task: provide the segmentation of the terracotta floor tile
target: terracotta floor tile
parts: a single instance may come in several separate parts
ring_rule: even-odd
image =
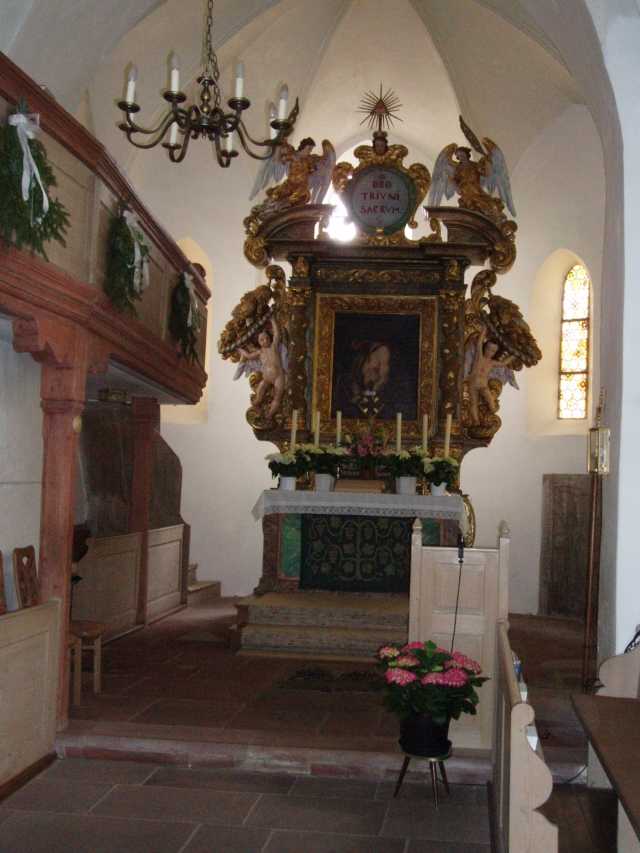
[[[223,791],[240,791],[260,793],[289,793],[294,785],[295,777],[281,774],[240,771],[231,771],[203,768],[164,767],[159,769],[147,780],[146,785],[160,785],[166,787],[195,788]]]
[[[298,778],[289,793],[294,796],[364,799],[373,800],[376,794],[377,783],[372,781],[353,779],[345,779],[314,777]]]
[[[152,821],[121,820],[109,818],[98,818],[93,816],[42,814],[25,814],[11,818],[3,824],[0,836],[0,853],[116,853],[179,853],[194,830],[194,826],[189,824],[175,824]]]
[[[81,813],[87,811],[109,791],[112,785],[108,783],[89,782],[85,780],[51,779],[39,776],[27,784],[3,802],[3,806],[12,810],[20,810],[48,812]]]
[[[118,784],[141,784],[153,774],[158,767],[150,763],[125,761],[90,760],[79,758],[57,760],[38,778],[50,780],[55,779],[75,780],[83,782]]]
[[[155,820],[182,821],[228,825],[241,825],[260,795],[246,792],[227,792],[144,785],[146,786],[116,786],[97,806],[93,813],[124,818],[142,818]]]
[[[276,830],[271,837],[265,849],[265,853],[322,853],[403,853],[405,846],[405,839],[388,839],[371,836],[342,836],[311,832],[300,832]]]
[[[250,829],[242,827],[225,827],[201,826],[182,853],[261,853],[270,834],[270,829]]]
[[[368,733],[372,734],[378,730],[381,711],[377,710],[355,711],[331,711],[320,727],[320,733],[324,735],[335,735],[344,737],[348,735],[363,736]]]
[[[378,835],[388,806],[382,803],[364,800],[337,798],[284,796],[278,795],[263,795],[248,817],[246,825],[266,827],[277,829],[306,830],[320,832],[330,827],[335,833],[346,834]]]
[[[478,844],[441,843],[428,841],[412,840],[409,845],[407,853],[491,853],[491,849],[490,845]]]
[[[238,705],[230,703],[197,701],[181,699],[162,699],[155,702],[145,710],[133,717],[130,722],[141,724],[154,724],[188,726],[220,726],[230,721],[238,713]]]
[[[247,708],[234,717],[230,725],[235,729],[247,728],[268,731],[295,733],[306,732],[317,732],[322,724],[325,714],[315,714],[300,709],[277,706],[269,708]]]
[[[440,808],[436,810],[432,803],[426,803],[417,810],[415,800],[404,800],[399,798],[391,801],[381,835],[388,837],[405,837],[452,843],[477,843],[488,844],[490,840],[488,808],[466,804],[458,805],[441,802]]]
[[[438,788],[442,803],[453,805],[467,804],[488,807],[487,789],[485,785],[458,785],[450,785],[451,796],[447,797],[442,787]],[[414,783],[404,781],[397,799],[420,801],[431,804],[433,800],[431,782],[419,783]],[[392,781],[379,782],[376,798],[380,800],[392,800],[396,783]]]

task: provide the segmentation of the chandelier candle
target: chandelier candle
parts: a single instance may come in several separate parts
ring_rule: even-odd
[[[272,123],[276,121],[277,117],[277,113],[275,105],[272,101],[269,106],[269,138],[274,140],[278,132],[276,128],[272,126]]]
[[[235,98],[239,99],[243,98],[244,90],[244,74],[245,70],[243,61],[239,61],[236,66],[235,89]]]
[[[170,81],[169,90],[174,93],[178,93],[180,90],[180,80],[179,59],[176,53],[172,52],[169,59],[170,71]]]
[[[135,94],[136,84],[138,77],[138,70],[136,65],[132,64],[129,69],[127,80],[127,84],[125,98],[126,104],[131,104],[135,103]]]
[[[288,85],[283,85],[280,91],[279,102],[278,115],[278,119],[281,121],[285,119],[287,115],[288,101]]]

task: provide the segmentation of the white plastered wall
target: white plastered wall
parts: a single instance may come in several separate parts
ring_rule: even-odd
[[[4,558],[5,586],[8,607],[13,610],[17,607],[11,569],[12,548],[33,544],[37,549],[39,544],[42,459],[42,414],[40,406],[40,367],[30,356],[16,354],[12,347],[10,321],[0,317],[0,550]]]

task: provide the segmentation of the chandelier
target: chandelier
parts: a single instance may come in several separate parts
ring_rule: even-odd
[[[244,95],[244,65],[240,61],[236,67],[234,97],[228,100],[229,113],[221,107],[222,96],[219,84],[219,70],[217,57],[212,45],[212,28],[213,0],[207,0],[207,14],[203,41],[202,72],[196,81],[200,86],[199,103],[181,107],[188,98],[180,89],[180,73],[178,58],[172,53],[169,64],[169,86],[162,96],[171,106],[154,128],[145,128],[135,123],[133,116],[141,110],[135,99],[135,91],[138,74],[136,66],[132,65],[129,70],[124,100],[118,101],[118,107],[123,111],[125,120],[118,125],[133,145],[142,149],[152,148],[161,143],[173,163],[184,161],[191,139],[205,138],[213,143],[218,164],[225,169],[239,153],[235,146],[237,137],[246,153],[255,159],[266,160],[272,156],[274,149],[292,132],[298,113],[298,100],[288,114],[288,89],[285,84],[280,89],[277,112],[274,103],[270,104],[269,138],[261,141],[253,139],[247,130],[241,114],[250,106],[250,102]]]

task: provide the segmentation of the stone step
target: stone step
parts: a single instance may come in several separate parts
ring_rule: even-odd
[[[391,627],[374,629],[333,627],[329,631],[324,627],[314,627],[279,625],[262,625],[250,623],[242,628],[240,643],[241,651],[277,652],[289,654],[301,654],[309,656],[355,657],[371,660],[380,646],[387,644],[404,644],[407,640],[406,629]]]
[[[188,585],[188,602],[191,604],[196,603],[200,603],[205,600],[216,598],[220,598],[221,594],[221,581],[198,581]]]
[[[401,636],[406,632],[408,624],[408,600],[406,596],[382,596],[347,594],[294,593],[289,595],[274,593],[258,597],[254,596],[243,600],[240,605],[246,609],[246,620],[250,625],[291,626],[331,629],[336,628],[371,629],[385,634],[390,632]]]

